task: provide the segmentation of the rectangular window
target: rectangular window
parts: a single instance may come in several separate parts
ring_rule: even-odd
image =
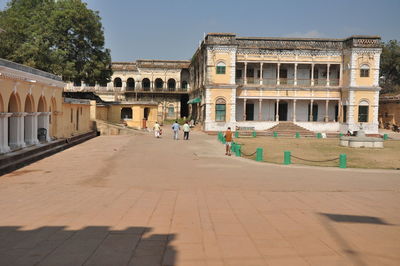
[[[241,69],[237,69],[236,72],[236,78],[242,78],[242,70]]]
[[[226,113],[226,104],[216,104],[216,116],[215,120],[218,122],[220,122],[225,121]]]
[[[369,77],[369,69],[360,69],[360,77]]]
[[[225,74],[226,68],[225,66],[217,66],[216,69],[216,74]]]
[[[368,106],[359,106],[358,111],[358,122],[368,122],[368,110],[369,110]]]

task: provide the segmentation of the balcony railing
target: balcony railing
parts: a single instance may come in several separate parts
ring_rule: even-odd
[[[284,78],[280,78],[280,85],[294,85],[294,79]]]
[[[263,81],[263,85],[268,86],[276,86],[277,82],[277,79],[275,78],[264,78]]]
[[[311,86],[311,79],[297,79],[297,85],[300,86]]]
[[[247,78],[247,85],[252,85],[269,86],[273,87],[275,86],[279,86],[277,83],[277,79],[275,78],[266,78],[262,79],[262,84],[260,84],[260,79],[256,78]],[[280,82],[280,86],[295,86],[295,81],[293,78],[287,79],[289,78],[280,78],[279,80]],[[303,86],[308,87],[312,86],[312,80],[310,79],[297,79],[296,82],[297,86]],[[328,86],[327,79],[314,79],[314,86]],[[329,82],[329,86],[339,86],[341,80],[337,79],[330,79]],[[244,79],[240,78],[236,78],[236,84],[239,85],[244,85]]]

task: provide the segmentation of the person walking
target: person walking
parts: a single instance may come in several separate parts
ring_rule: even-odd
[[[179,126],[177,119],[173,125],[172,124],[172,128],[174,135],[174,137],[173,135],[174,140],[178,140],[179,132],[180,128],[180,124]]]
[[[161,126],[157,123],[159,122],[155,122],[154,127],[153,126],[154,133],[156,138],[160,138],[161,132]]]
[[[188,140],[189,138],[190,127],[187,121],[186,120],[184,126],[183,124],[184,139],[184,140]]]
[[[231,156],[231,152],[232,136],[232,132],[230,127],[228,127],[226,132],[225,132],[224,136],[226,143],[226,151],[225,155]]]

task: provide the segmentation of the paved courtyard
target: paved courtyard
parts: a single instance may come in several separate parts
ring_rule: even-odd
[[[223,155],[223,146],[213,137],[195,131],[190,141],[173,141],[168,133],[163,139],[154,139],[151,135],[98,137],[14,172],[0,177],[0,265],[189,265],[236,265],[241,266],[272,265],[400,265],[400,171],[376,171],[272,165]]]

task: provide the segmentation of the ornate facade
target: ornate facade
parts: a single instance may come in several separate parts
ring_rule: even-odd
[[[224,130],[228,127],[251,127],[257,130],[266,130],[283,121],[290,121],[309,130],[323,132],[344,132],[357,130],[362,126],[367,133],[378,133],[379,75],[379,63],[381,51],[380,36],[354,36],[344,39],[259,38],[238,37],[234,34],[220,33],[207,34],[196,52],[190,67],[192,82],[189,98],[196,99],[199,103],[191,108],[192,114],[202,121],[204,131]]]

